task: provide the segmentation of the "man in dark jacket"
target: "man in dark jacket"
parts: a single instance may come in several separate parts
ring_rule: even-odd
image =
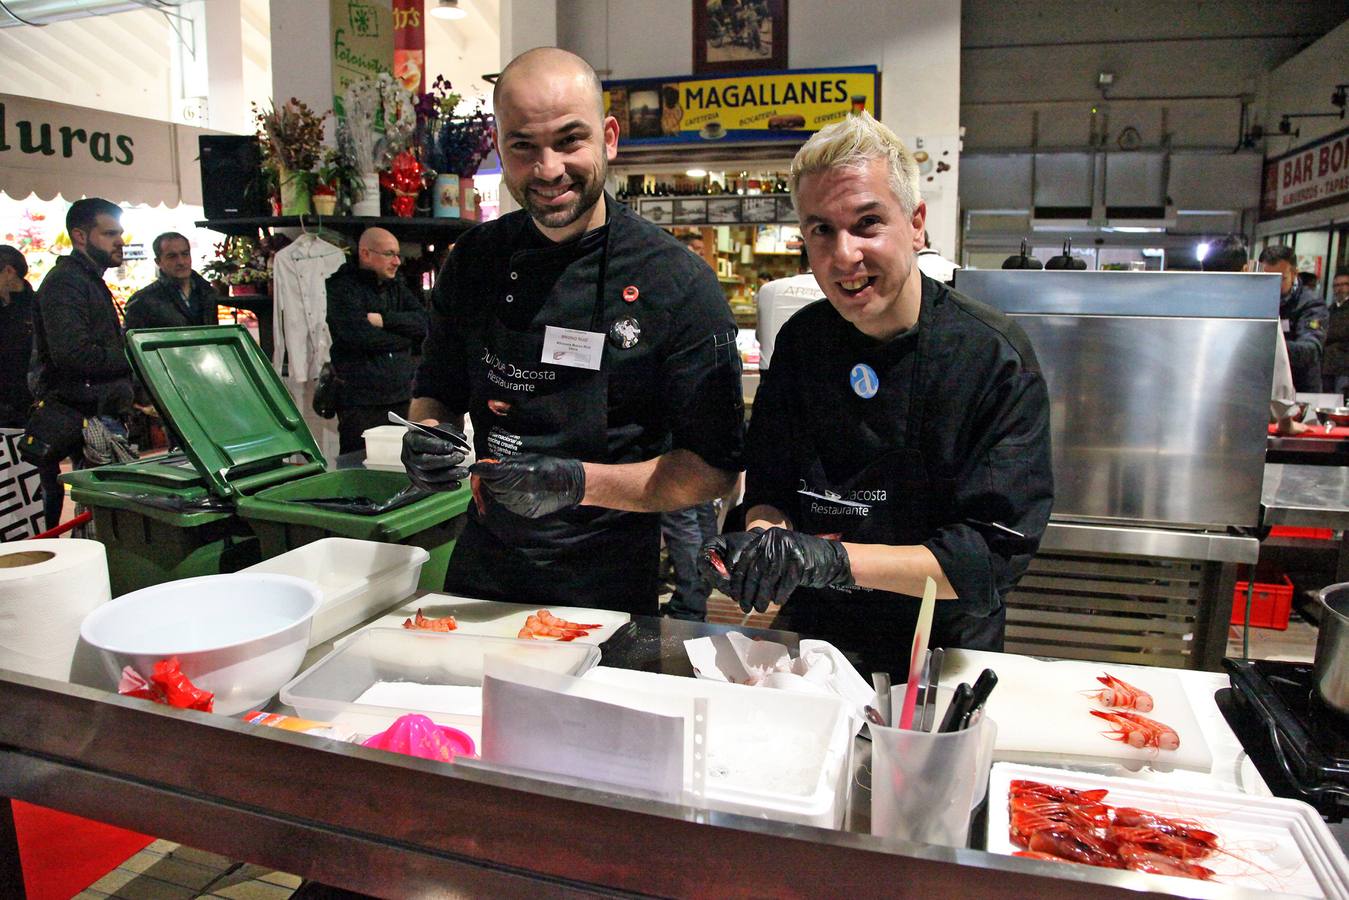
[[[32,344],[33,290],[26,280],[27,264],[22,254],[12,246],[0,245],[0,427],[21,428],[25,425],[33,397],[27,385],[27,374]]]
[[[362,448],[362,433],[368,428],[388,423],[388,412],[407,415],[417,361],[429,324],[425,306],[396,275],[401,262],[398,238],[383,228],[369,228],[360,237],[357,262],[348,262],[327,280],[327,321],[332,339],[331,361],[337,380],[337,413],[341,454]]]
[[[1332,283],[1332,293],[1330,309],[1330,323],[1328,327],[1322,371],[1322,387],[1324,391],[1344,394],[1349,388],[1349,269],[1341,269],[1335,273]]]
[[[1325,301],[1313,291],[1306,288],[1299,282],[1296,257],[1292,249],[1282,245],[1270,245],[1263,250],[1259,258],[1261,272],[1281,274],[1282,279],[1279,309],[1296,391],[1317,393],[1321,391],[1321,365],[1327,325],[1329,317]]]
[[[152,247],[159,274],[155,282],[136,292],[128,301],[124,312],[126,329],[180,327],[218,324],[218,295],[206,280],[192,269],[191,248],[187,237],[175,232],[168,232],[155,237]]]
[[[123,334],[110,290],[102,279],[105,270],[123,264],[123,232],[120,222],[121,208],[102,198],[84,198],[73,203],[66,216],[66,227],[73,248],[71,253],[58,259],[38,290],[31,378],[38,400],[55,399],[89,417],[98,417],[109,431],[125,436],[125,420],[133,401],[132,371],[123,347]],[[59,522],[63,493],[59,480],[59,463],[53,463],[41,469],[47,527],[54,527]],[[76,467],[82,464],[82,450],[73,453]]]

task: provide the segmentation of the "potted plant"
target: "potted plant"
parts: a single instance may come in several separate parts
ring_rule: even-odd
[[[323,124],[329,113],[316,114],[304,103],[293,97],[279,106],[273,105],[265,110],[253,104],[253,112],[262,153],[264,167],[274,171],[279,185],[283,215],[297,215],[309,212],[309,190],[312,184],[312,170],[318,162],[322,150]]]
[[[346,155],[338,150],[330,148],[326,150],[316,176],[316,185],[313,192],[316,211],[323,215],[338,214],[346,215],[350,213],[352,205],[360,198],[362,188],[358,172]],[[332,196],[333,209],[326,211],[320,207],[320,199],[324,196]]]
[[[379,171],[387,168],[394,157],[410,145],[416,126],[415,102],[412,94],[386,71],[373,78],[358,79],[349,85],[343,98],[344,126],[339,133],[339,142],[351,165],[357,170],[362,188],[361,198],[353,208],[353,215],[379,215]]]
[[[443,117],[427,147],[427,159],[429,167],[438,173],[436,191],[436,215],[457,215],[469,219],[477,219],[477,212],[472,180],[482,162],[493,151],[494,119],[479,102],[467,115]],[[458,209],[455,213],[447,210],[453,199],[442,195],[450,193],[447,175],[458,181]]]

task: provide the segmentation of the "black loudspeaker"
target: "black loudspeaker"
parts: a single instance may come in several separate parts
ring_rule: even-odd
[[[199,155],[204,213],[207,219],[233,218],[266,216],[270,214],[264,189],[260,183],[261,159],[257,136],[223,135],[199,135]]]

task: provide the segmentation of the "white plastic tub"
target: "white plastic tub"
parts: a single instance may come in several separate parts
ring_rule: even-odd
[[[848,804],[854,731],[847,706],[840,698],[604,667],[586,672],[585,678],[649,693],[708,698],[705,800],[709,809],[827,828],[841,829]]]
[[[363,432],[366,452],[365,464],[367,468],[395,469],[401,471],[405,469],[401,461],[402,443],[407,429],[403,426],[391,424],[372,427]]]
[[[381,705],[357,702],[372,687],[405,684],[409,695],[426,695],[418,686],[477,689],[479,710],[484,661],[488,655],[502,656],[515,662],[575,677],[592,668],[600,659],[599,647],[587,644],[520,641],[515,639],[451,633],[430,633],[399,629],[371,628],[357,634],[281,688],[280,698],[303,718],[340,724],[364,736],[380,732],[400,716],[410,713],[426,714],[438,724],[460,728],[479,740],[481,715],[470,712],[447,712],[415,706]],[[464,691],[445,691],[462,703]]]
[[[314,618],[309,647],[320,644],[412,595],[416,590],[422,568],[429,558],[428,551],[419,547],[335,537],[318,540],[247,568],[244,572],[288,575],[305,579],[317,585],[324,599]]]

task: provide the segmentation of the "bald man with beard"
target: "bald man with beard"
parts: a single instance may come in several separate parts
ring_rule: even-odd
[[[466,412],[473,421],[482,503],[471,515],[448,566],[446,590],[488,599],[657,613],[658,513],[704,502],[727,492],[739,469],[744,416],[735,323],[713,271],[669,234],[639,217],[604,191],[607,167],[618,151],[619,122],[605,114],[600,82],[586,61],[558,48],[537,48],[510,61],[495,85],[494,103],[503,185],[523,208],[469,231],[457,242],[436,285],[426,354],[418,374],[412,419],[459,425]],[[404,461],[415,484],[449,490],[465,477],[464,456],[448,441],[413,433],[404,438]]]
[[[356,260],[347,262],[327,280],[327,321],[332,339],[331,361],[337,380],[337,413],[341,454],[363,448],[362,433],[370,427],[387,424],[390,411],[406,416],[412,393],[412,382],[428,326],[428,315],[424,304],[397,275],[401,260],[398,238],[384,228],[370,227],[360,237]]]

